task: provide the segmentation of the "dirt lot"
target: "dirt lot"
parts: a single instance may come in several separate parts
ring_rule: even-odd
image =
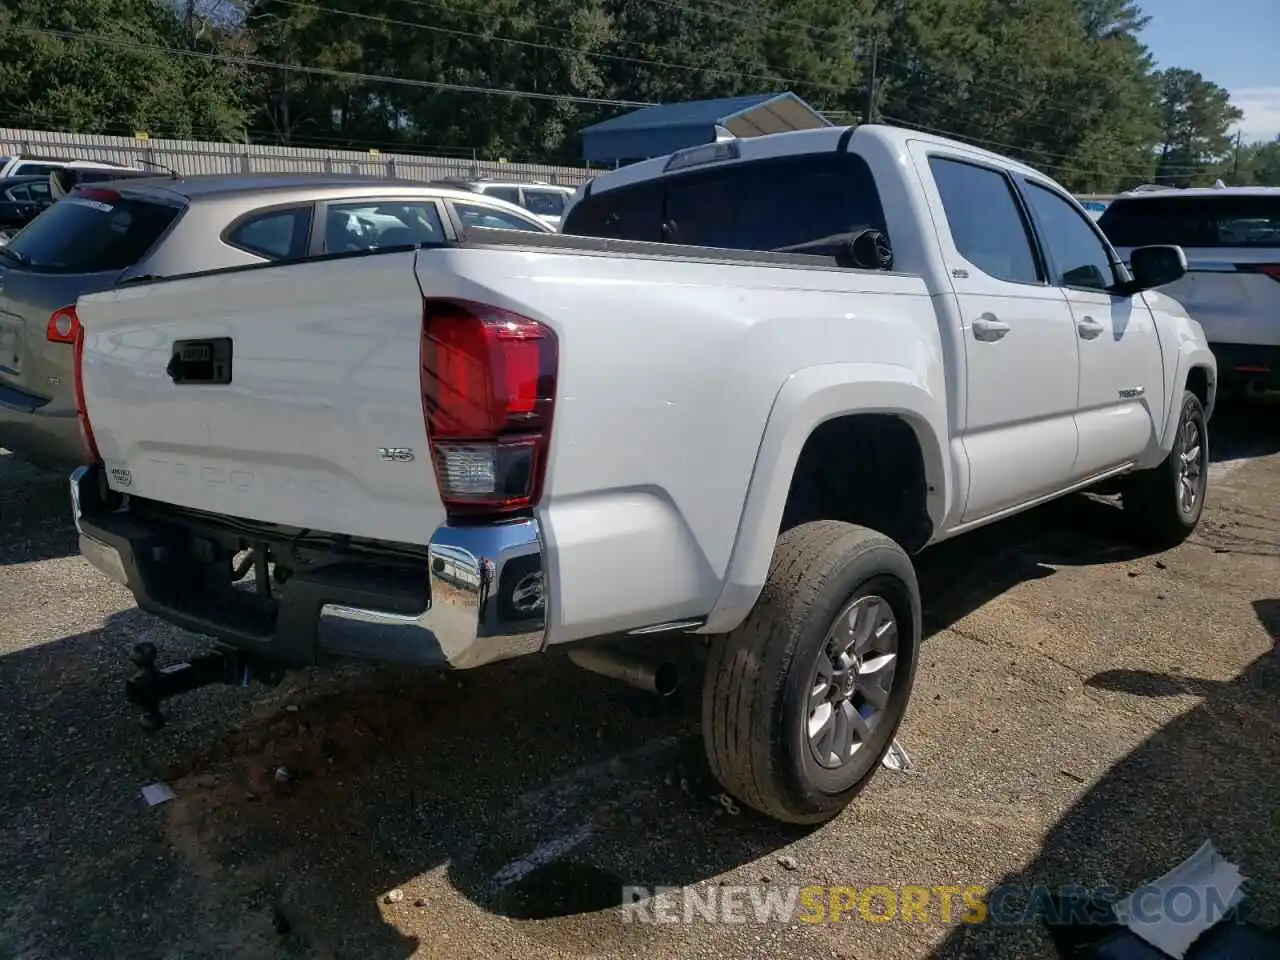
[[[621,885],[808,884],[887,885],[1110,884],[1127,889],[1166,870],[1210,838],[1251,877],[1250,898],[1261,921],[1280,923],[1280,660],[1274,647],[1280,632],[1280,409],[1223,413],[1213,424],[1216,452],[1210,506],[1195,541],[1159,557],[1136,553],[1117,537],[1114,505],[1080,496],[941,547],[921,561],[930,633],[902,740],[917,765],[912,773],[883,772],[841,818],[815,831],[788,830],[723,810],[702,760],[694,697],[664,705],[556,660],[512,664],[451,676],[350,668],[327,675],[296,675],[276,689],[205,690],[172,706],[172,725],[152,738],[140,732],[122,694],[129,646],[149,638],[170,658],[200,649],[200,641],[148,618],[75,555],[63,481],[0,453],[0,956],[28,958],[487,957],[1034,957],[1051,955],[1041,928],[893,922],[637,925],[620,920]],[[178,799],[149,809],[138,789],[163,778]]]

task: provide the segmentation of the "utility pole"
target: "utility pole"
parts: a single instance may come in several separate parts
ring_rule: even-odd
[[[1233,180],[1238,180],[1240,154],[1242,139],[1242,131],[1238,129],[1236,138],[1233,167]]]
[[[878,35],[874,35],[871,41],[869,64],[869,72],[866,99],[866,104],[864,112],[864,123],[875,123],[875,106],[877,79],[878,57]]]

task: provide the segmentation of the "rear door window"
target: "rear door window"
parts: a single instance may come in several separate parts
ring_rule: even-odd
[[[952,240],[959,255],[992,278],[1015,283],[1037,283],[1041,280],[1027,223],[1018,204],[1012,183],[1004,173],[984,166],[934,155],[928,162],[938,190]]]
[[[121,270],[139,263],[182,212],[179,207],[100,190],[93,190],[64,198],[44,211],[10,242],[9,248],[28,269],[44,272],[87,273]]]
[[[328,254],[365,251],[418,244],[439,245],[446,239],[437,204],[434,200],[364,200],[355,202],[327,204],[325,210],[325,227],[323,252]]]
[[[1156,244],[1169,244],[1192,248],[1239,247],[1280,248],[1280,197],[1268,196],[1187,197],[1175,195],[1129,199],[1119,198],[1111,203],[1097,222],[1115,247],[1134,247]]]
[[[307,254],[312,214],[311,205],[281,208],[261,212],[242,220],[227,233],[226,240],[232,245],[271,260],[296,260],[304,258]]]

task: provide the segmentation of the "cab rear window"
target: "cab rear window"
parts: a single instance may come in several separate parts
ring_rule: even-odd
[[[126,269],[142,259],[181,213],[178,207],[120,195],[109,191],[95,189],[71,195],[52,205],[9,242],[9,248],[27,269],[43,272],[72,273],[92,273]]]
[[[1181,197],[1175,195],[1128,200],[1121,198],[1112,202],[1098,220],[1098,224],[1116,247],[1134,247],[1156,244],[1168,244],[1194,248],[1237,247],[1280,248],[1280,197]]]
[[[589,195],[571,210],[562,231],[567,234],[757,251],[796,252],[834,257],[840,238],[865,227],[885,230],[883,210],[874,179],[864,160],[855,154],[833,153],[748,161],[664,177]]]

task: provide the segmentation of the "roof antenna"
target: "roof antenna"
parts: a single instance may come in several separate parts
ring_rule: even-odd
[[[138,162],[148,166],[153,167],[166,172],[174,179],[181,179],[180,175],[173,169],[165,165],[143,158],[139,158]]]

